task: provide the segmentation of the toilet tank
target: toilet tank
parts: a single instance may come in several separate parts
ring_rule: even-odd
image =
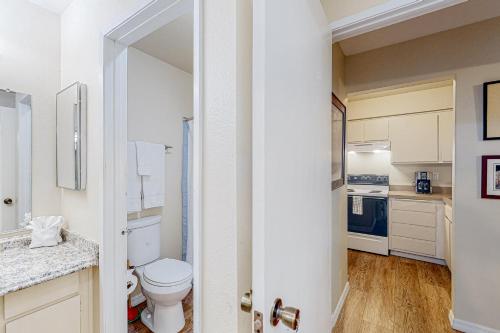
[[[131,266],[141,266],[154,261],[160,258],[160,228],[161,216],[152,216],[128,221],[127,226],[128,230],[129,230],[127,242],[127,255]]]

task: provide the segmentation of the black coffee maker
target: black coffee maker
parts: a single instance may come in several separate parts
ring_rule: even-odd
[[[432,192],[431,180],[432,178],[432,173],[427,171],[417,171],[419,172],[415,172],[416,193],[427,194],[433,193]]]

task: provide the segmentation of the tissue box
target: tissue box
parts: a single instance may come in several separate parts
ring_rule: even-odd
[[[30,248],[34,248],[51,246],[55,246],[62,242],[61,231],[62,227],[64,223],[64,218],[61,216],[40,216],[42,217],[37,217],[30,221],[27,228],[32,230]]]

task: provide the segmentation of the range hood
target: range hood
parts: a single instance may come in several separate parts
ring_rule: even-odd
[[[376,141],[372,142],[368,142],[352,143],[347,145],[347,151],[350,152],[373,152],[386,151],[390,151],[390,141]]]

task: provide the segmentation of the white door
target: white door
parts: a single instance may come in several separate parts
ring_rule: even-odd
[[[331,115],[331,65],[332,59],[330,34],[320,1],[296,0],[255,0],[253,18],[254,39],[253,48],[253,256],[253,310],[263,314],[263,333],[288,331],[281,321],[275,327],[270,324],[272,303],[280,297],[284,306],[299,308],[301,320],[299,328],[300,332],[328,333],[331,313],[330,304],[331,193],[330,131]]]

